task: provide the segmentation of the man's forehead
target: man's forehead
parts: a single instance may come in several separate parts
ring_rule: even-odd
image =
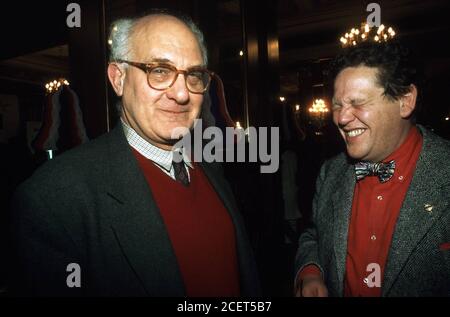
[[[185,36],[190,33],[193,36],[192,32],[186,24],[177,18],[172,16],[166,15],[158,14],[144,17],[138,20],[133,28],[132,35],[134,37],[142,38],[143,37],[147,38],[150,37],[161,37],[180,34],[180,36]]]
[[[153,14],[141,18],[136,21],[135,27],[136,29],[143,28],[153,28],[156,26],[163,24],[171,24],[186,27],[185,23],[179,19],[173,16],[165,14]]]
[[[199,44],[196,37],[188,27],[182,21],[170,16],[155,16],[139,22],[133,30],[132,39],[132,50],[135,52],[136,58],[144,58],[148,62],[152,59],[167,59],[170,63],[170,56],[166,55],[170,50],[167,48],[176,49],[192,56],[199,55],[200,60],[202,58]]]
[[[203,61],[200,49],[194,47],[186,48],[188,47],[174,49],[170,46],[160,45],[155,45],[155,43],[150,43],[147,45],[142,45],[138,47],[135,51],[134,57],[145,63],[155,63],[172,64],[177,67],[186,67],[201,66],[203,65]]]
[[[374,67],[370,67],[363,65],[358,66],[348,67],[347,67],[340,71],[337,77],[336,76],[336,81],[340,80],[349,81],[361,80],[372,81],[376,81],[378,73],[378,68]]]
[[[377,86],[368,86],[364,87],[358,86],[348,86],[341,89],[335,89],[333,96],[333,102],[340,103],[340,102],[349,103],[361,103],[381,94],[383,89]]]
[[[359,95],[370,94],[373,90],[382,89],[378,83],[377,76],[377,68],[369,68],[364,66],[362,67],[350,67],[342,70],[336,78],[334,85],[334,91],[335,95],[337,94],[354,95]]]

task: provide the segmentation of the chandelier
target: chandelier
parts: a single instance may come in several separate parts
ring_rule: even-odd
[[[69,85],[69,83],[66,79],[62,78],[61,78],[57,80],[54,80],[46,84],[45,83],[46,92],[50,94],[50,93],[55,92],[60,89],[63,85]]]
[[[322,99],[315,99],[312,105],[308,110],[310,115],[311,121],[311,122],[315,128],[315,134],[319,136],[323,134],[322,129],[326,123],[326,120],[329,110],[324,100]]]
[[[321,115],[326,113],[330,111],[329,110],[326,105],[325,101],[322,99],[316,99],[313,103],[311,107],[308,109],[311,114],[314,115]]]
[[[340,40],[342,47],[355,46],[363,42],[367,41],[380,42],[384,42],[390,40],[397,34],[392,27],[387,27],[383,24],[377,27],[375,26],[371,27],[368,23],[362,22],[360,29],[353,28],[348,32],[341,36]]]

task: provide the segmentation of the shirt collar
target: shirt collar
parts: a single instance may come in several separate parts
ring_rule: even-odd
[[[156,164],[163,168],[168,172],[172,169],[173,151],[164,150],[154,145],[147,141],[143,138],[121,118],[120,120],[122,125],[125,136],[130,146],[132,147],[142,155]],[[186,165],[192,169],[194,168],[192,163],[184,148],[182,150],[183,160]]]
[[[416,126],[412,126],[406,138],[400,147],[398,148],[385,159],[384,158],[383,162],[388,162],[394,159],[396,163],[396,167],[395,174],[403,174],[412,169],[413,171],[416,161],[410,159],[417,156],[416,153],[421,150],[422,142],[422,136],[417,127]]]

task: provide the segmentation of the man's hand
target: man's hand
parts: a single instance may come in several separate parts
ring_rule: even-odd
[[[328,291],[323,280],[320,276],[314,275],[308,275],[304,277],[299,282],[297,287],[295,297],[328,297]]]

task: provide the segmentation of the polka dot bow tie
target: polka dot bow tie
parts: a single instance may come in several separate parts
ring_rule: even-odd
[[[396,161],[392,160],[386,163],[380,162],[376,163],[366,162],[359,162],[355,164],[355,172],[357,181],[364,179],[367,176],[378,176],[380,182],[383,183],[388,181],[393,176],[395,169],[395,162]]]

